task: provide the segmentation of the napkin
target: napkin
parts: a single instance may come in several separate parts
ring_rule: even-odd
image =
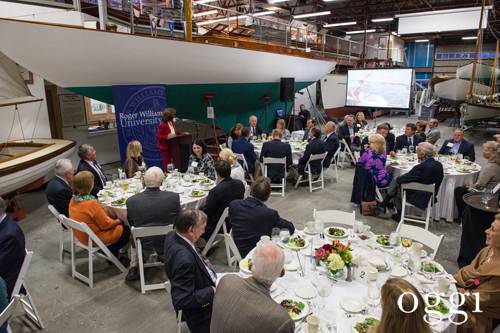
[[[384,255],[378,251],[375,251],[370,255],[366,257],[367,262],[378,269],[378,270],[382,270],[386,268],[387,265],[385,259]]]

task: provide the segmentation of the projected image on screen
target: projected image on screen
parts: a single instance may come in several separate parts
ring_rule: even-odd
[[[361,70],[348,70],[346,106],[352,106],[390,108],[405,109],[409,108],[412,80],[412,69],[365,69]]]

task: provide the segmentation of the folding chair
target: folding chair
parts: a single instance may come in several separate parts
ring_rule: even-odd
[[[376,201],[380,203],[383,202],[384,198],[383,199],[382,191],[386,191],[388,187],[384,187],[382,188],[376,187],[375,192],[376,190]]]
[[[338,165],[340,162],[340,154],[341,150],[340,147],[339,147],[334,154],[330,163],[329,168],[334,169],[335,173],[335,179],[337,183],[338,181]]]
[[[34,252],[26,250],[26,254],[18,276],[16,282],[12,291],[12,298],[19,294],[20,298],[20,302],[28,318],[36,324],[40,329],[44,329],[44,326],[38,311],[35,306],[31,296],[25,282],[25,278]],[[25,293],[20,295],[21,287],[24,287]]]
[[[437,236],[431,232],[420,227],[401,223],[398,226],[396,231],[399,232],[401,237],[408,238],[419,242],[423,244],[433,250],[433,253],[429,256],[433,259],[435,258],[437,253],[444,238],[444,235]]]
[[[429,224],[430,219],[431,221],[431,214],[433,209],[434,203],[434,192],[435,184],[424,184],[412,182],[412,183],[401,184],[402,201],[402,205],[401,218],[399,223],[403,223],[405,220],[411,222],[425,224],[425,230],[428,230]],[[432,193],[426,208],[425,220],[417,216],[411,215],[406,216],[406,206],[417,208],[410,203],[406,203],[406,190],[415,190]]]
[[[269,164],[273,164],[282,165],[283,167],[284,172],[284,176],[281,180],[281,184],[271,183],[271,195],[281,195],[283,198],[285,195],[286,179],[286,157],[280,158],[264,157],[263,159],[264,171],[264,176],[267,177],[267,169]],[[273,192],[272,190],[273,188],[277,188],[281,190],[278,192]]]
[[[327,153],[325,152],[326,153],[318,154],[311,154],[311,155],[305,166],[304,173],[308,175],[308,179],[310,192],[313,192],[313,190],[320,189],[324,189],[324,171],[322,165]],[[310,168],[310,163],[313,161],[320,161],[321,167],[320,176],[318,180],[312,180],[313,175]],[[295,185],[295,188],[297,188],[299,184],[306,181],[307,180],[303,180],[303,175],[300,175]],[[312,188],[314,183],[320,183],[321,185],[320,187],[316,187]]]
[[[248,165],[245,158],[243,154],[235,153],[234,154],[239,162],[240,160],[242,164],[246,174],[249,176],[249,182],[252,183],[253,183],[254,179],[253,180],[253,175],[249,173]]]
[[[219,233],[221,230],[226,218],[228,215],[228,207],[226,207],[223,212],[213,232],[210,236],[202,252],[203,255],[206,256],[209,250],[221,241],[220,239],[218,240],[217,238],[221,238],[224,239],[224,235]],[[227,243],[226,246],[227,248]]]
[[[338,225],[345,226],[350,228],[354,227],[355,219],[355,212],[353,209],[352,213],[338,210],[319,210],[313,209],[313,217],[314,221],[318,221],[323,223],[325,225]]]
[[[89,285],[90,288],[93,288],[94,281],[93,280],[93,259],[95,254],[111,262],[124,274],[127,270],[123,265],[109,250],[106,246],[88,226],[87,224],[78,222],[61,215],[64,225],[69,228],[71,236],[71,245],[72,277],[77,279]],[[75,256],[76,246],[88,252],[88,278],[76,270]],[[74,235],[74,229],[86,233],[88,236],[88,244],[86,245],[82,244]],[[99,250],[105,254],[98,253]]]
[[[138,259],[139,270],[141,289],[141,293],[145,295],[146,291],[163,289],[168,281],[167,282],[152,284],[146,284],[145,279],[144,268],[155,267],[161,267],[165,264],[159,261],[151,263],[144,263],[144,260],[142,250],[142,242],[141,238],[156,236],[162,236],[166,235],[173,230],[173,225],[166,226],[161,226],[139,227],[131,227],[131,232],[133,239],[135,246],[136,244]]]
[[[226,244],[227,244],[226,249],[226,253],[228,261],[228,266],[232,267],[233,265],[237,266],[242,259],[242,257],[236,245],[232,236],[232,232],[231,230],[228,232],[225,224],[223,224],[224,239]]]
[[[3,324],[7,323],[7,333],[11,333],[10,327],[9,326],[7,322],[13,314],[18,305],[20,301],[21,296],[19,295],[14,295],[7,306],[0,314],[0,328]]]
[[[63,263],[64,257],[64,252],[69,252],[67,253],[71,252],[65,249],[64,248],[64,233],[68,233],[68,229],[64,228],[60,218],[59,217],[60,214],[55,207],[49,204],[48,207],[49,211],[54,215],[58,224],[59,238],[59,259],[60,263]]]
[[[341,141],[341,147],[338,149],[343,149],[341,150],[342,156],[342,163],[341,165],[343,169],[344,165],[344,164],[347,157],[348,157],[353,161],[351,162],[356,163],[357,161],[357,159],[355,155],[351,150],[345,139],[343,138]]]
[[[181,333],[182,331],[182,322],[183,324],[182,317],[182,310],[178,310],[180,311],[177,311],[176,320],[177,327],[176,329],[176,333]],[[170,293],[170,289],[171,287],[169,283],[167,282],[165,283],[164,284],[164,288],[166,289],[167,293]]]

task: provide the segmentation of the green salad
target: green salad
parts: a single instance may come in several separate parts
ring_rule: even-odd
[[[388,235],[377,235],[377,237],[376,242],[382,245],[383,246],[390,246],[389,237]]]
[[[111,205],[116,206],[122,206],[126,204],[127,198],[121,198],[117,200],[111,202]]]
[[[339,228],[331,227],[329,228],[328,229],[328,234],[332,236],[338,237],[342,237],[346,235],[346,234],[345,230]]]
[[[299,315],[301,314],[305,307],[304,303],[300,301],[296,301],[289,299],[285,299],[279,304],[286,309],[289,315],[292,319],[294,319]]]
[[[438,304],[437,303],[436,305],[437,301],[436,297],[432,296],[429,296],[428,299],[429,304],[431,304],[426,308],[429,310],[437,311],[444,315],[447,315],[449,312],[449,308],[447,307],[442,299],[441,298]]]
[[[205,192],[204,191],[194,190],[191,192],[191,196],[194,197],[200,197],[205,195]]]
[[[293,247],[298,247],[296,248],[304,247],[305,245],[305,239],[304,239],[299,235],[296,236],[291,238],[290,238],[288,242],[288,246]]]
[[[431,261],[422,261],[421,264],[420,271],[426,273],[441,273],[442,271],[440,267],[435,263]]]
[[[356,323],[354,327],[355,330],[360,333],[367,333],[371,327],[375,326],[379,321],[378,319],[371,317],[366,317],[363,322]]]

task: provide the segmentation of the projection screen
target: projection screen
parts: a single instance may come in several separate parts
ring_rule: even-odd
[[[352,106],[382,108],[407,109],[410,107],[410,99],[412,87],[413,75],[413,69],[401,68],[395,69],[356,69],[348,71],[346,98],[346,106]]]

